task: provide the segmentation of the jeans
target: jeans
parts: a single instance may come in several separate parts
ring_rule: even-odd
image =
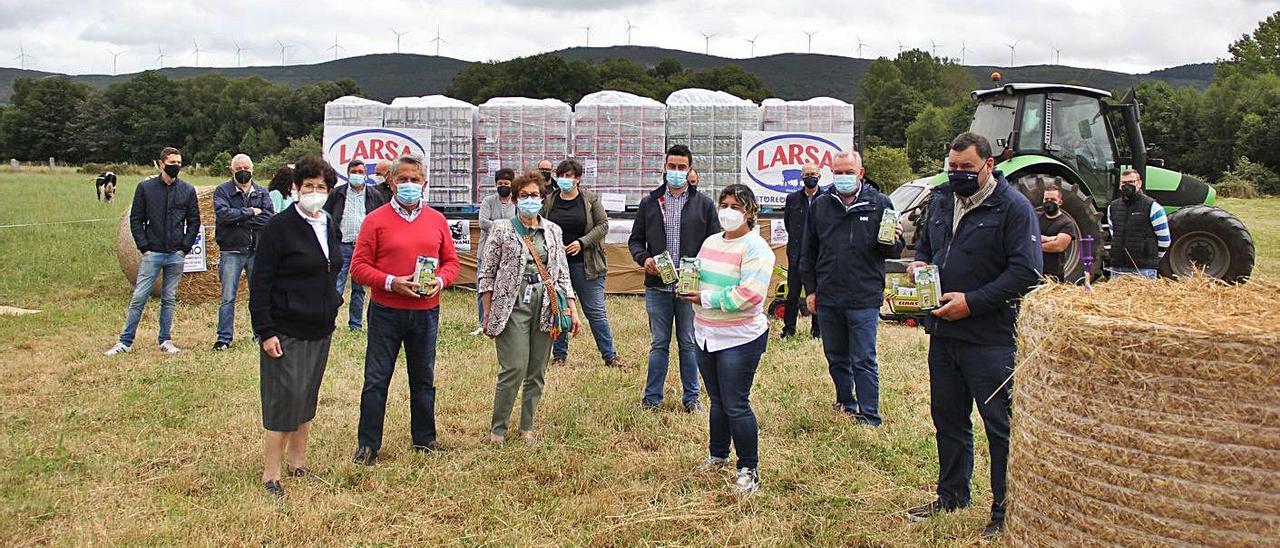
[[[698,349],[698,362],[705,384],[710,403],[709,418],[709,455],[727,460],[729,453],[731,439],[738,457],[737,468],[758,468],[758,425],[749,401],[753,380],[760,360],[767,346],[768,331],[753,341],[715,352]]]
[[[801,307],[807,304],[800,299],[803,288],[799,260],[789,261],[787,276],[787,290],[783,323],[782,336],[795,335],[797,319]],[[815,315],[811,315],[811,334],[814,339],[820,337],[821,330],[819,322]]]
[[[434,383],[434,370],[439,323],[439,309],[423,310],[410,310],[387,308],[375,302],[370,304],[364,382],[361,394],[358,439],[359,446],[369,447],[376,451],[381,448],[387,395],[390,382],[402,344],[406,360],[410,398],[411,434],[413,446],[425,446],[437,438],[434,410],[436,391]]]
[[[675,325],[680,375],[683,389],[682,402],[686,407],[694,405],[698,402],[698,376],[697,347],[694,339],[693,314],[691,303],[679,299],[673,291],[651,288],[645,288],[645,303],[651,334],[651,346],[648,358],[647,378],[643,399],[643,404],[657,406],[663,401],[665,380],[667,375],[673,320]]]
[[[824,351],[836,392],[836,401],[842,410],[853,414],[861,421],[874,426],[883,422],[878,413],[879,395],[878,365],[876,359],[877,328],[879,321],[879,310],[875,308],[858,309],[824,306],[820,306],[818,319],[821,324],[821,333]]]
[[[147,252],[141,258],[135,286],[126,315],[124,328],[119,338],[119,343],[132,347],[143,310],[149,298],[157,277],[163,273],[161,296],[161,308],[159,320],[158,344],[171,339],[171,328],[176,306],[176,295],[183,270],[184,256],[176,252],[169,253]]]
[[[1158,269],[1121,267],[1110,267],[1109,269],[1113,277],[1126,276],[1136,276],[1151,279],[1156,279],[1158,276]]]
[[[1014,346],[987,346],[935,335],[931,337],[928,358],[931,403],[930,410],[935,429],[940,462],[937,495],[942,504],[952,509],[970,505],[970,485],[974,463],[973,431],[970,417],[975,400],[988,438],[990,458],[990,482],[993,496],[992,518],[1003,518],[1009,445],[1011,405],[1011,383],[1004,383],[1013,370],[1016,351]]]
[[[351,280],[351,296],[349,308],[349,329],[361,329],[365,300],[365,287]],[[340,243],[343,260],[342,266],[338,275],[336,288],[338,293],[342,294],[348,281],[350,265],[355,248],[355,243]]]
[[[235,306],[240,278],[242,273],[251,278],[253,273],[254,257],[253,252],[236,252],[226,251],[221,254],[219,266],[219,278],[221,286],[221,299],[218,312],[217,342],[230,344],[233,340],[235,312]]]
[[[595,279],[586,279],[585,264],[569,262],[569,267],[571,283],[579,305],[590,327],[598,349],[603,359],[607,360],[617,355],[605,305],[605,276],[603,275]],[[553,355],[559,358],[567,357],[569,350],[569,333],[565,332],[554,342]]]

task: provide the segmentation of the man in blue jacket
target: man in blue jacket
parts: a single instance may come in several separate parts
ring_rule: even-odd
[[[948,182],[934,189],[910,271],[930,263],[939,267],[943,305],[926,318],[925,327],[931,336],[928,358],[932,413],[940,462],[937,500],[908,510],[909,518],[921,519],[968,506],[974,457],[971,412],[975,401],[987,433],[990,455],[990,481],[993,497],[990,521],[981,534],[988,538],[1003,531],[1005,491],[1010,427],[1010,381],[1016,353],[1014,333],[1019,299],[1037,283],[1042,266],[1037,218],[1031,203],[995,170],[989,141],[984,137],[967,131],[953,139],[948,156]]]
[[[891,244],[878,242],[879,225],[886,211],[894,209],[892,202],[863,177],[864,171],[859,153],[847,151],[836,155],[832,162],[833,182],[830,189],[816,198],[810,208],[801,255],[801,270],[810,311],[816,313],[830,374],[835,385],[836,399],[833,409],[850,417],[860,424],[877,426],[883,421],[878,413],[879,389],[876,349],[879,309],[884,297],[885,260],[898,257],[904,246],[899,226]]]
[[[682,402],[685,412],[693,412],[699,408],[698,370],[691,303],[682,299],[674,292],[674,285],[662,282],[654,258],[666,250],[677,267],[683,257],[696,257],[707,238],[721,231],[715,201],[691,189],[687,183],[687,176],[692,167],[693,155],[687,145],[675,144],[667,151],[663,184],[641,200],[629,239],[629,250],[636,263],[645,269],[645,301],[651,333],[651,346],[648,358],[647,380],[641,405],[643,409],[657,409],[663,401],[673,323],[678,344],[680,373],[683,389]]]
[[[785,339],[795,334],[800,302],[800,295],[803,284],[802,275],[801,252],[804,247],[807,221],[812,204],[818,198],[821,190],[818,185],[821,176],[818,166],[813,163],[807,163],[802,166],[802,176],[803,188],[792,192],[786,196],[784,211],[784,225],[789,237],[786,245],[787,263],[787,288],[783,328],[779,337]],[[817,339],[820,335],[820,326],[816,316],[811,318],[811,337]]]
[[[338,186],[332,191],[323,207],[329,214],[332,221],[339,227],[341,234],[341,251],[343,258],[342,267],[338,275],[336,289],[339,294],[343,293],[348,283],[351,259],[354,255],[356,240],[365,217],[389,201],[390,196],[384,194],[366,175],[367,166],[364,159],[352,159],[347,165],[347,182]],[[348,316],[348,328],[352,331],[362,331],[366,288],[352,280]]]
[[[157,277],[163,276],[158,338],[160,351],[174,355],[181,350],[172,342],[170,331],[176,306],[176,295],[183,269],[186,254],[190,252],[200,231],[199,205],[194,187],[178,178],[182,164],[182,156],[177,148],[165,147],[158,158],[163,170],[160,174],[142,181],[136,189],[130,212],[130,226],[135,245],[142,254],[135,286],[127,312],[124,328],[117,343],[104,354],[108,356],[131,352],[138,324]]]
[[[248,155],[239,154],[232,158],[230,165],[232,178],[215,188],[213,199],[216,226],[214,238],[220,249],[219,264],[219,275],[221,294],[218,316],[217,337],[212,349],[216,351],[225,351],[233,341],[235,309],[240,278],[242,274],[251,278],[253,269],[258,234],[274,213],[274,207],[267,190],[254,182],[252,160]]]

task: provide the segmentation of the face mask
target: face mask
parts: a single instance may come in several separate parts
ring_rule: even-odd
[[[164,173],[169,177],[175,179],[177,178],[181,170],[181,165],[176,165],[166,164],[163,169]]]
[[[745,222],[744,214],[740,211],[730,208],[720,208],[718,214],[718,216],[721,227],[726,231],[733,231],[739,229]]]
[[[563,192],[567,192],[573,189],[575,184],[575,180],[571,178],[565,177],[561,177],[556,179],[557,187]]]
[[[550,182],[552,178],[552,171],[550,170],[539,170],[541,174],[545,181]]]
[[[851,174],[838,174],[833,176],[833,184],[837,192],[844,195],[850,195],[856,193],[860,186],[860,181],[857,175]]]
[[[811,189],[817,186],[819,180],[819,176],[807,176],[802,179],[804,186]]]
[[[505,198],[511,196],[511,188],[508,186],[496,186],[496,192],[499,197]]]
[[[301,208],[309,214],[313,215],[321,209],[327,200],[327,194],[316,192],[312,192],[303,195],[298,199],[298,203]]]
[[[1136,185],[1132,184],[1122,184],[1120,188],[1120,192],[1123,197],[1127,199],[1133,198],[1137,193],[1137,189]]]
[[[396,198],[401,204],[408,205],[412,205],[420,202],[422,195],[422,185],[414,183],[401,183],[396,186]]]
[[[371,178],[374,183],[380,185],[384,183],[386,178],[380,175],[373,175]]]
[[[973,172],[969,171],[957,171],[948,171],[948,180],[956,194],[966,198],[973,196],[979,190],[979,179],[980,171]]]
[[[525,198],[518,200],[517,209],[521,215],[527,218],[532,218],[536,216],[540,213],[542,206],[542,201],[537,198]]]
[[[233,178],[237,184],[243,185],[249,182],[252,178],[252,173],[245,171],[241,171],[234,173]],[[176,174],[172,176],[176,176]]]
[[[1055,202],[1045,202],[1043,206],[1044,211],[1046,215],[1051,216],[1056,215],[1059,211],[1059,205]]]
[[[350,174],[348,177],[349,184],[352,186],[357,188],[365,186],[366,182],[366,176],[363,174]]]
[[[687,172],[674,170],[667,170],[665,176],[665,180],[670,187],[674,189],[679,189],[684,187],[687,182]]]

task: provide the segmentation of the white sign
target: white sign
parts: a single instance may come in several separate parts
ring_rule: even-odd
[[[625,219],[609,219],[609,230],[605,239],[605,244],[627,244],[632,230],[633,220]]]
[[[197,272],[203,272],[207,271],[207,263],[205,249],[205,234],[206,226],[199,226],[199,232],[195,241],[190,251],[184,258],[183,273]]]
[[[789,240],[789,235],[785,227],[785,222],[782,220],[770,220],[770,226],[771,230],[770,237],[771,244],[778,245],[786,245]]]
[[[625,211],[626,205],[626,195],[621,193],[611,193],[601,192],[599,195],[604,209],[608,212],[621,212]]]
[[[457,252],[470,252],[472,249],[471,239],[470,220],[448,220],[453,243]]]
[[[425,171],[430,173],[430,161],[429,146],[431,142],[431,131],[427,129],[415,129],[325,125],[322,145],[323,156],[338,173],[340,179],[346,182],[346,166],[351,160],[362,159],[367,164],[374,164],[379,160],[393,160],[405,155],[416,155],[423,160]],[[368,173],[373,173],[373,165],[368,165],[367,169]]]
[[[584,162],[584,176],[589,178],[593,178],[597,176],[598,170],[598,165],[596,159],[586,159]]]
[[[743,131],[741,135],[741,183],[751,187],[762,206],[784,206],[787,194],[803,188],[801,178],[802,166],[807,163],[814,163],[819,167],[824,181],[831,181],[831,162],[836,153],[852,149],[854,135],[801,132],[781,132]]]

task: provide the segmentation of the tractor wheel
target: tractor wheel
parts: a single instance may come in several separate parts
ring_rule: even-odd
[[[1029,174],[1018,177],[1012,184],[1035,206],[1038,214],[1043,212],[1042,207],[1044,189],[1049,182],[1056,183],[1062,190],[1063,203],[1060,210],[1074,223],[1080,237],[1089,236],[1093,237],[1094,270],[1095,274],[1101,270],[1101,257],[1106,239],[1102,224],[1102,216],[1095,206],[1093,200],[1085,193],[1080,185],[1070,183],[1060,177],[1043,174]],[[1065,252],[1064,281],[1072,284],[1084,278],[1084,264],[1080,257],[1080,238],[1073,241]]]
[[[769,312],[773,317],[779,320],[785,320],[786,303],[784,299],[775,299],[770,305]]]
[[[1240,220],[1230,213],[1218,207],[1203,205],[1183,207],[1168,217],[1172,239],[1171,246],[1159,266],[1160,275],[1168,277],[1190,276],[1202,271],[1206,275],[1232,283],[1244,282],[1251,274],[1256,256],[1255,246],[1250,233]]]

